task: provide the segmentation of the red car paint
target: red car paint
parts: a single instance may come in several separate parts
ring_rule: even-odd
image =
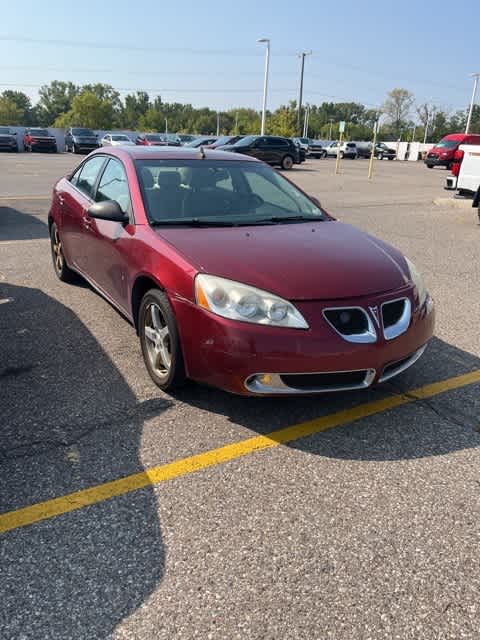
[[[480,144],[480,134],[471,134],[458,133],[447,135],[428,152],[424,163],[430,168],[437,166],[443,166],[450,168],[455,161],[455,153],[461,144]]]
[[[87,160],[97,156],[114,157],[121,161],[127,174],[135,222],[126,224],[90,218],[87,211],[92,201],[71,184],[67,176],[55,185],[49,221],[57,224],[67,264],[80,273],[135,325],[135,287],[144,277],[166,292],[176,317],[187,374],[190,378],[240,394],[248,394],[244,381],[251,375],[263,372],[287,373],[332,372],[370,368],[376,371],[374,382],[378,381],[386,365],[408,357],[426,344],[433,334],[434,314],[431,304],[419,306],[416,292],[405,260],[399,251],[353,227],[334,220],[284,225],[216,228],[152,228],[148,223],[134,161],[141,158],[184,159],[202,162],[198,150],[111,148],[94,151]],[[228,278],[264,289],[293,302],[309,324],[306,330],[253,324],[222,318],[196,305],[194,290],[195,275],[202,272]],[[403,296],[412,302],[412,315],[407,330],[395,339],[387,340],[379,333],[377,342],[357,345],[346,341],[323,319],[323,310],[336,305],[361,307],[366,310]],[[259,162],[247,156],[210,151],[207,158],[224,162]]]

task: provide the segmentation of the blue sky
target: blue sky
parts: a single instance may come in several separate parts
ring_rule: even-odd
[[[106,82],[126,93],[130,90],[145,89],[153,96],[160,95],[164,101],[178,101],[219,109],[248,106],[260,109],[262,101],[264,48],[255,41],[260,37],[271,38],[270,93],[267,107],[272,108],[296,98],[298,91],[299,65],[298,52],[311,49],[314,53],[306,59],[304,99],[308,102],[355,100],[373,106],[381,105],[388,90],[400,86],[413,92],[418,102],[431,101],[450,111],[468,107],[472,84],[469,72],[480,71],[477,42],[480,19],[480,3],[476,0],[422,2],[385,0],[329,2],[321,0],[224,0],[140,1],[124,0],[83,0],[82,4],[55,0],[25,0],[21,3],[3,3],[0,33],[0,89],[19,88],[36,100],[38,86],[54,79],[71,80],[76,83]]]

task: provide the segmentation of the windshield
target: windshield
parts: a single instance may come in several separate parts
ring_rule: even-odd
[[[0,127],[0,134],[5,134],[10,135],[10,131],[8,127]]]
[[[460,140],[445,140],[445,139],[434,145],[438,148],[453,148],[460,144]]]
[[[84,136],[90,136],[94,137],[95,136],[94,132],[90,129],[86,128],[74,128],[72,129],[72,133],[73,135]]]
[[[249,146],[255,141],[258,136],[251,135],[243,138],[237,141],[233,146],[234,147],[238,147]]]
[[[115,141],[130,141],[128,137],[125,135],[120,135],[116,134],[118,135],[112,135],[112,140]]]
[[[135,162],[149,222],[154,225],[193,225],[220,226],[259,224],[274,224],[304,220],[317,221],[326,219],[323,211],[287,180],[266,165],[254,162],[191,160],[172,160],[142,159]]]
[[[162,136],[158,135],[149,134],[144,136],[147,141],[158,142],[164,141],[163,140]]]
[[[43,129],[36,128],[30,130],[30,134],[36,136],[48,136],[49,134],[47,130]]]

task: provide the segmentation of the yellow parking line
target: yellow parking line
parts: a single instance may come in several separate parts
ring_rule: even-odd
[[[20,195],[16,195],[11,196],[0,196],[0,202],[2,201],[19,200],[50,200],[51,196]]]
[[[469,373],[417,388],[400,395],[391,396],[332,414],[277,430],[262,436],[257,436],[159,466],[131,475],[6,513],[0,515],[0,532],[6,532],[89,506],[134,491],[242,457],[257,451],[267,449],[362,419],[375,414],[449,391],[480,382],[480,369]]]

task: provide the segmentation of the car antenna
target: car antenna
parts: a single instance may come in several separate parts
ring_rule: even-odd
[[[203,146],[201,146],[199,147],[200,157],[203,159],[205,159],[206,156]]]

